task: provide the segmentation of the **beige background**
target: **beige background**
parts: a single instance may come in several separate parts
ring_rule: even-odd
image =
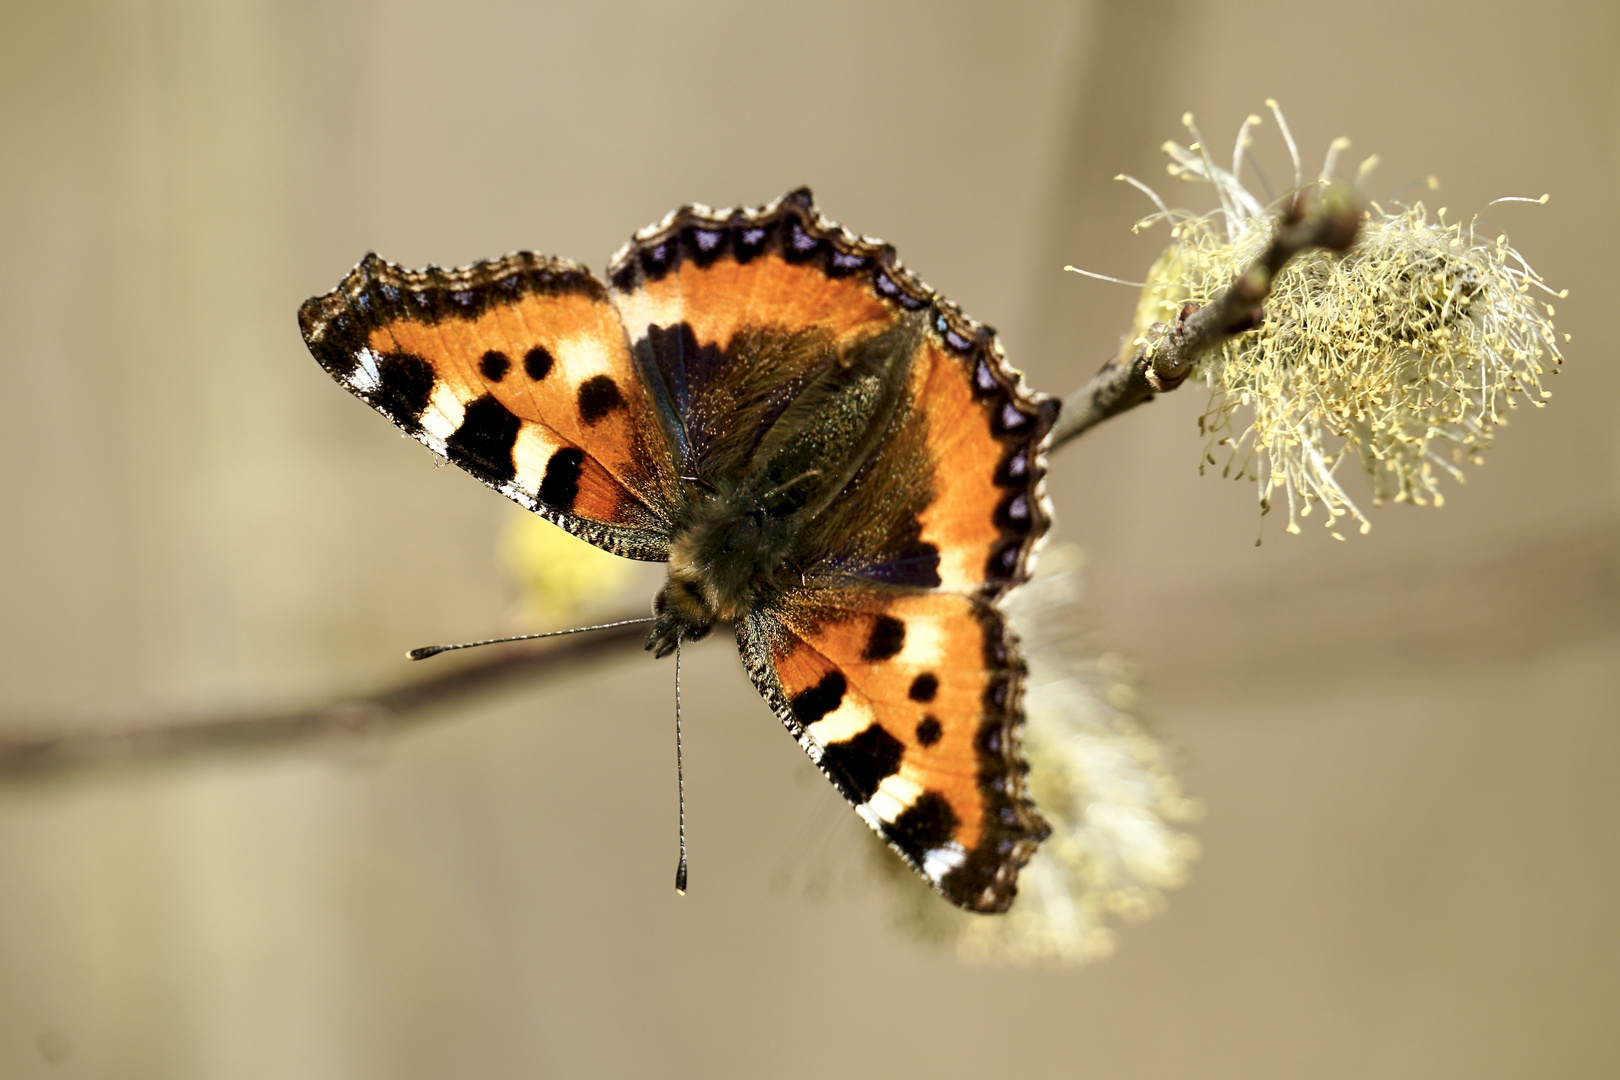
[[[805,892],[806,864],[861,860],[846,813],[752,692],[724,640],[690,656],[688,776],[694,891],[674,896],[669,669],[639,659],[493,699],[384,749],[325,748],[0,788],[0,1076],[86,1078],[821,1076],[1592,1078],[1620,1075],[1620,444],[1613,354],[1620,9],[1606,2],[1352,3],[609,3],[14,0],[0,9],[0,312],[5,416],[0,484],[0,723],[13,731],[309,702],[401,678],[403,647],[502,628],[511,603],[491,555],[506,504],[405,440],[328,382],[299,342],[293,312],[371,247],[404,264],[457,263],[528,246],[601,265],[628,233],[683,201],[758,203],[808,181],[831,216],[891,241],[933,286],[994,326],[1035,385],[1062,393],[1095,369],[1129,319],[1130,292],[1060,273],[1065,261],[1132,278],[1163,239],[1129,233],[1145,201],[1110,177],[1126,170],[1170,188],[1156,152],[1189,108],[1218,145],[1269,95],[1282,99],[1309,159],[1340,133],[1382,156],[1375,194],[1436,173],[1453,214],[1473,214],[1498,195],[1553,193],[1551,205],[1487,210],[1549,280],[1571,289],[1557,322],[1576,336],[1550,410],[1522,412],[1443,510],[1382,509],[1372,534],[1339,545],[1313,529],[1255,547],[1251,489],[1197,476],[1196,388],[1107,426],[1059,456],[1051,479],[1063,535],[1087,547],[1100,621],[1143,670],[1147,709],[1208,811],[1196,875],[1159,920],[1126,929],[1116,958],[1083,971],[974,970],[893,932],[881,892],[852,870],[823,897]]]

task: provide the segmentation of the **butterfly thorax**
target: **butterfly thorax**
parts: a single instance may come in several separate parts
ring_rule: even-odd
[[[771,514],[762,502],[739,490],[696,499],[691,509],[692,522],[673,539],[667,581],[654,600],[655,623],[647,645],[658,656],[668,655],[678,640],[698,640],[707,634],[717,622],[735,620],[743,616],[777,585],[778,576],[792,548],[793,518]]]
[[[654,601],[655,622],[646,647],[660,657],[673,651],[678,641],[703,638],[717,622],[738,620],[779,589],[801,582],[806,527],[832,503],[874,451],[904,405],[910,358],[918,328],[910,321],[839,353],[830,352],[821,371],[759,436],[738,468],[690,478],[688,499],[670,547],[669,578]]]

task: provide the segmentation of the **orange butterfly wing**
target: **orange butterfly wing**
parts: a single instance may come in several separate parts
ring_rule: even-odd
[[[508,497],[611,552],[639,559],[666,559],[675,491],[671,454],[631,358],[621,322],[601,282],[568,260],[519,253],[462,269],[407,271],[370,254],[332,292],[304,303],[299,322],[313,355],[337,381],[418,440]]]

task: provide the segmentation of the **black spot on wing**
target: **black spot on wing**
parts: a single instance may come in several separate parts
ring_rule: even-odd
[[[1003,755],[1006,741],[1004,730],[1006,720],[999,716],[992,716],[981,723],[981,727],[975,738],[975,748],[983,754],[994,759],[1000,759]]]
[[[943,734],[942,723],[932,715],[925,715],[915,728],[915,734],[918,741],[924,747],[932,746],[939,742]]]
[[[706,224],[692,224],[681,230],[680,237],[684,250],[683,255],[702,269],[711,265],[727,251],[728,230],[718,226]]]
[[[1013,695],[1012,679],[1007,672],[992,672],[983,695],[983,699],[987,707],[994,716],[1009,712],[1009,702]]]
[[[897,771],[904,754],[904,745],[875,722],[850,740],[826,745],[821,765],[843,782],[849,796],[859,805],[869,801],[883,779]]]
[[[404,352],[381,356],[378,363],[379,385],[365,397],[369,402],[407,430],[415,430],[421,416],[428,407],[436,380],[432,366],[423,358]]]
[[[570,511],[578,493],[578,481],[581,474],[584,454],[581,449],[569,447],[555,451],[548,462],[538,493],[538,499],[559,510]]]
[[[792,698],[791,707],[796,719],[804,726],[817,722],[840,705],[848,684],[841,672],[830,671],[814,686],[804,689]]]
[[[617,266],[610,269],[610,283],[613,289],[620,293],[629,293],[634,291],[640,286],[640,268],[638,260],[629,257]]]
[[[625,407],[625,402],[614,380],[609,375],[599,374],[581,383],[577,392],[577,400],[581,419],[588,425],[593,425],[617,409]]]
[[[1003,531],[1018,534],[1028,533],[1033,526],[1033,517],[1031,499],[1027,491],[1014,491],[998,505],[995,518],[997,524]]]
[[[505,353],[497,350],[489,350],[484,353],[479,362],[479,372],[491,382],[500,383],[511,368],[510,360]]]
[[[454,463],[470,470],[481,478],[497,483],[509,481],[515,476],[512,450],[522,424],[520,419],[492,396],[484,395],[468,405],[461,425],[446,440],[446,457]]]
[[[537,345],[527,351],[524,358],[524,367],[525,373],[530,380],[537,382],[544,380],[554,366],[554,357],[545,347]]]
[[[809,231],[802,220],[797,215],[785,217],[781,248],[781,254],[788,263],[801,264],[811,262],[824,254],[828,242]]]
[[[1009,582],[1015,579],[1020,567],[1023,543],[1021,538],[1003,542],[994,549],[986,562],[985,577],[992,582]]]
[[[772,246],[780,221],[774,220],[751,222],[745,219],[735,224],[732,229],[732,248],[734,257],[739,264],[746,264],[767,250]]]
[[[959,820],[946,799],[936,792],[924,792],[917,801],[884,830],[888,839],[914,860],[920,862],[929,851],[942,847],[953,839]]]
[[[679,244],[672,238],[665,238],[640,249],[639,259],[644,281],[655,282],[660,280],[679,265],[681,253]]]
[[[880,615],[874,622],[869,638],[862,654],[862,659],[869,662],[876,662],[888,660],[899,654],[903,650],[906,633],[905,623],[901,620],[888,615]]]
[[[938,689],[938,678],[932,673],[924,673],[917,676],[913,681],[909,690],[909,696],[911,700],[923,703],[931,702],[935,699]]]

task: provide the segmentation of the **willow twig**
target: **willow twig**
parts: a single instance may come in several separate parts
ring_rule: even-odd
[[[1354,243],[1361,218],[1360,209],[1344,190],[1330,187],[1319,198],[1301,193],[1280,216],[1276,236],[1256,260],[1205,305],[1185,304],[1173,323],[1154,323],[1128,356],[1111,360],[1087,383],[1066,399],[1050,444],[1053,451],[1106,420],[1181,385],[1201,357],[1236,336],[1256,328],[1263,322],[1264,306],[1277,273],[1295,256],[1314,247],[1343,252]]]

